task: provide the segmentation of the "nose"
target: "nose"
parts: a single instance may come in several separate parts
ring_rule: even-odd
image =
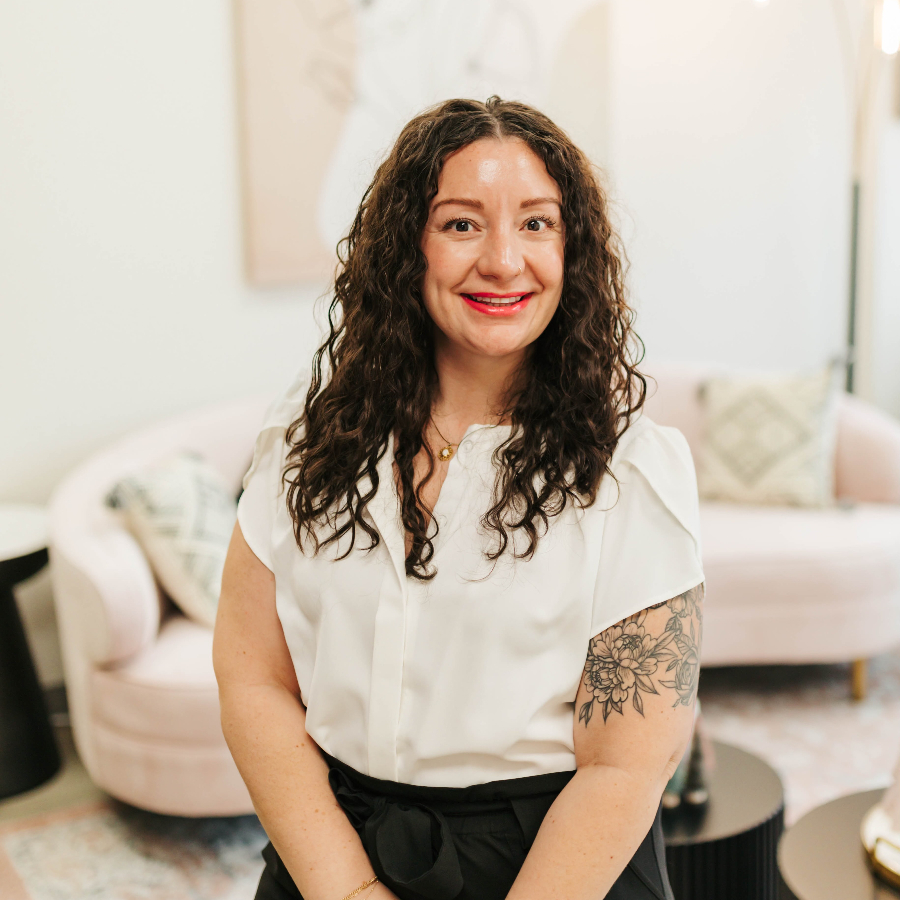
[[[511,229],[497,229],[488,235],[482,246],[482,251],[476,266],[478,272],[482,277],[500,282],[510,281],[523,271],[525,267],[525,262],[515,234]]]

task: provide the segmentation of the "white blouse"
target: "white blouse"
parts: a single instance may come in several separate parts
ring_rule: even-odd
[[[695,473],[688,445],[680,432],[640,416],[620,439],[610,465],[620,484],[605,475],[595,503],[584,511],[568,506],[541,538],[533,559],[513,560],[507,552],[493,567],[483,556],[494,537],[479,524],[490,500],[496,473],[491,453],[509,433],[509,426],[470,426],[451,461],[434,512],[439,526],[433,561],[438,575],[428,583],[405,576],[403,533],[391,447],[379,464],[380,487],[367,512],[382,541],[370,552],[365,534],[347,559],[336,561],[350,539],[306,555],[297,548],[280,478],[286,455],[285,431],[303,408],[308,382],[304,375],[268,410],[237,512],[245,542],[274,576],[277,610],[307,710],[307,731],[323,750],[369,776],[416,785],[454,787],[574,769],[574,706],[590,638],[631,614],[693,588],[703,581]]]

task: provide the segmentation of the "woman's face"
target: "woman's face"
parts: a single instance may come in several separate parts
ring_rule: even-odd
[[[438,349],[492,357],[523,356],[526,348],[542,333],[558,307],[562,290],[564,266],[564,241],[559,188],[538,156],[520,139],[482,139],[461,149],[447,158],[440,175],[438,192],[432,201],[421,244],[428,263],[423,285],[424,303],[435,325]]]

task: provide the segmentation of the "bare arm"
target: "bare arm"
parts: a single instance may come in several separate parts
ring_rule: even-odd
[[[223,733],[266,831],[305,900],[339,900],[375,875],[359,837],[336,800],[327,779],[327,766],[318,748],[306,731],[306,717],[291,659],[276,612],[274,575],[252,553],[236,524],[228,552],[215,631],[213,653],[220,700]],[[371,894],[364,892],[372,900],[390,900],[395,896],[380,883]]]
[[[551,806],[507,900],[598,900],[605,896],[634,854],[653,823],[664,787],[682,756],[690,736],[698,672],[704,584],[642,612],[601,633],[591,641],[576,704],[575,745],[577,772]]]

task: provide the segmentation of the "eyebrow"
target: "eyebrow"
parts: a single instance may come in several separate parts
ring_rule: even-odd
[[[484,206],[482,202],[478,200],[467,198],[447,198],[436,203],[432,208],[432,212],[446,204],[459,205],[479,210],[483,210]],[[551,197],[541,197],[525,200],[520,205],[520,209],[525,209],[544,204],[553,204],[560,207],[559,201],[555,198]]]
[[[552,204],[559,207],[560,203],[556,198],[550,197],[540,197],[527,200],[521,203],[520,208],[524,209],[539,205],[548,204]]]
[[[432,212],[441,206],[449,204],[464,206],[480,210],[483,210],[484,207],[482,202],[477,200],[464,198],[449,198],[437,202],[432,208]]]

